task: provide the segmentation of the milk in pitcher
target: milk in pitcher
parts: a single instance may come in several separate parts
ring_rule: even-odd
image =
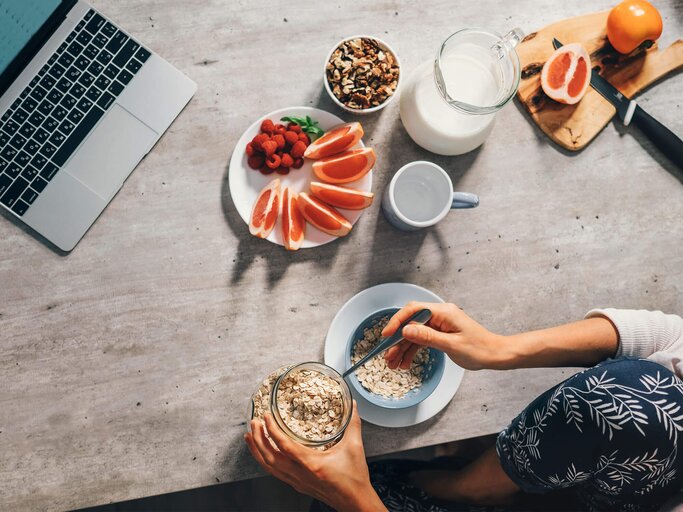
[[[513,49],[502,45],[503,56],[496,53],[495,44],[506,39],[480,30],[467,29],[456,33],[445,42],[435,61],[430,60],[420,65],[407,79],[400,97],[400,116],[406,130],[413,140],[423,148],[440,155],[459,155],[470,151],[482,144],[491,131],[496,111],[510,99],[516,90],[519,79],[519,62]]]

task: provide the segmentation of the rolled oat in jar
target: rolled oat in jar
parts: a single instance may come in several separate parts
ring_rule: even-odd
[[[252,397],[252,418],[263,418],[266,412],[270,412],[280,429],[291,438],[304,445],[322,449],[328,448],[340,440],[350,420],[352,409],[352,401],[349,388],[339,373],[331,367],[320,363],[307,362],[287,367],[282,367],[267,376]]]

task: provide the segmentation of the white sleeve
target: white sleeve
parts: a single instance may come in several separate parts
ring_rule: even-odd
[[[604,309],[595,309],[588,312],[584,318],[600,316],[608,318],[615,326],[619,335],[619,344],[616,356],[621,356],[639,358],[647,358],[654,353],[672,349],[677,344],[675,352],[683,352],[683,317],[671,314],[666,314],[660,311],[634,310],[627,310],[608,308]]]

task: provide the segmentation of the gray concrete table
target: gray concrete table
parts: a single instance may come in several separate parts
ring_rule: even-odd
[[[374,33],[394,45],[407,72],[434,53],[441,41],[458,27],[483,26],[500,32],[517,25],[527,31],[575,13],[567,2],[408,2],[216,2],[196,0],[96,1],[96,6],[199,83],[198,93],[72,254],[61,256],[4,217],[0,227],[0,510],[59,510],[111,502],[252,477],[261,474],[243,445],[248,398],[262,376],[284,363],[321,359],[326,328],[343,302],[367,286],[394,281],[414,282],[456,302],[491,329],[508,333],[578,319],[594,305],[683,310],[683,190],[678,172],[638,133],[611,123],[585,151],[571,156],[551,145],[515,103],[502,110],[490,137],[481,149],[460,158],[434,158],[413,144],[402,128],[395,103],[378,115],[363,119],[368,141],[378,152],[374,190],[380,192],[394,171],[411,160],[428,158],[447,168],[458,188],[481,194],[481,208],[453,213],[435,229],[414,234],[401,234],[390,228],[375,206],[365,213],[350,237],[317,249],[292,254],[252,237],[237,214],[227,189],[227,163],[238,136],[257,116],[288,105],[315,105],[335,111],[322,89],[321,62],[335,41],[354,33]],[[369,456],[494,432],[516,415],[531,398],[571,373],[571,369],[467,373],[453,402],[432,420],[412,428],[393,430],[364,425]],[[682,76],[678,75],[652,88],[640,97],[649,111],[679,133],[683,133]],[[683,6],[679,0],[658,1],[665,20],[665,42],[683,33]],[[591,7],[608,9],[612,0],[599,0]]]

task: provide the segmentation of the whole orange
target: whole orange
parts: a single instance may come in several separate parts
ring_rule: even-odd
[[[661,36],[663,25],[661,16],[657,9],[646,0],[625,0],[616,6],[610,11],[607,21],[607,35],[611,44],[619,53],[626,54],[630,53],[646,41],[654,41]]]

